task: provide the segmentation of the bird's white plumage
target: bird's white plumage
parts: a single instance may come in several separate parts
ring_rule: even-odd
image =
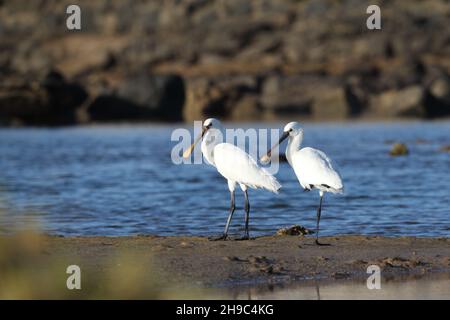
[[[247,153],[243,150],[230,143],[222,143],[223,139],[221,122],[216,119],[210,118],[203,122],[202,132],[186,152],[182,155],[185,157],[189,156],[196,144],[201,140],[201,148],[203,156],[208,163],[216,168],[217,170],[227,181],[231,197],[229,216],[226,223],[223,235],[215,240],[223,240],[227,239],[228,231],[233,214],[235,210],[235,189],[237,183],[244,193],[245,201],[244,209],[245,211],[245,236],[241,239],[249,239],[249,227],[250,205],[247,191],[248,187],[253,188],[263,188],[273,192],[277,193],[281,186],[273,175],[263,168],[258,166],[257,162]]]
[[[212,118],[205,120],[203,125],[207,130],[202,140],[201,147],[202,153],[205,159],[210,165],[215,166],[217,170],[222,176],[228,180],[228,184],[230,191],[234,191],[235,184],[239,183],[242,190],[245,191],[247,187],[254,188],[262,188],[277,193],[281,186],[275,177],[266,170],[258,165],[256,161],[247,153],[243,150],[232,144],[228,143],[222,143],[223,140],[221,123],[217,119]]]
[[[289,122],[284,128],[284,132],[289,138],[286,150],[286,156],[296,175],[302,187],[309,190],[313,188],[320,190],[321,195],[323,192],[342,193],[343,191],[343,185],[341,177],[338,171],[333,164],[332,160],[322,151],[309,147],[301,148],[301,144],[303,139],[303,130],[297,122]]]
[[[247,153],[241,149],[229,143],[220,143],[215,146],[213,150],[214,154],[214,163],[219,173],[228,180],[253,188],[262,188],[277,193],[281,186],[274,176],[262,167],[259,167],[255,160]]]
[[[323,152],[313,148],[301,148],[303,137],[303,130],[298,122],[290,122],[284,127],[283,134],[280,138],[278,143],[274,147],[281,143],[284,139],[289,138],[286,150],[286,158],[293,169],[298,179],[300,184],[305,190],[318,189],[320,196],[320,201],[317,210],[317,216],[316,239],[315,243],[318,245],[324,245],[319,242],[319,228],[324,192],[343,193],[343,184],[340,176],[337,170],[333,166],[331,159]],[[272,148],[268,152],[266,156],[270,156]]]
[[[343,190],[343,184],[339,173],[333,166],[331,159],[322,151],[310,147],[306,147],[292,153],[292,166],[297,177],[302,187],[309,189],[311,185],[320,190],[327,191],[334,193],[341,193]]]

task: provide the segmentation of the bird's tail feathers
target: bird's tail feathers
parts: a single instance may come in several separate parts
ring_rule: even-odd
[[[281,187],[281,185],[275,177],[271,174],[264,168],[261,168],[263,175],[264,178],[261,187],[265,189],[274,193],[278,194],[278,192]]]
[[[343,194],[344,192],[344,187],[340,187],[342,188],[330,188],[329,191],[335,194]]]

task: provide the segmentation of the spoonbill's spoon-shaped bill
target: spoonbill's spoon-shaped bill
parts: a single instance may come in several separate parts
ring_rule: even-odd
[[[280,140],[272,146],[267,153],[260,158],[261,163],[265,164],[270,162],[272,155],[273,150],[283,142],[289,135],[289,133],[283,132],[282,136],[278,139]]]
[[[193,151],[195,147],[202,138],[207,130],[205,126],[204,128],[203,126],[202,131],[197,137],[194,142],[190,145],[190,147],[183,152],[183,158],[188,158],[191,154]]]

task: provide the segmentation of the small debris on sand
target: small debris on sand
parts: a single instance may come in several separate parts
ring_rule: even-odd
[[[389,258],[382,259],[381,262],[381,266],[384,267],[388,266],[389,267],[397,267],[402,268],[409,269],[413,267],[426,265],[426,263],[422,261],[415,259],[411,260],[399,257],[395,257],[393,258],[387,257]]]
[[[448,249],[450,245],[450,238],[389,237],[360,235],[342,235],[338,237],[322,237],[323,243],[330,243],[330,246],[317,246],[308,237],[273,236],[256,237],[253,241],[233,241],[213,242],[204,237],[171,236],[167,237],[118,237],[113,239],[106,237],[68,237],[64,238],[50,237],[46,238],[46,251],[53,255],[69,257],[75,253],[80,260],[86,261],[86,272],[93,275],[105,270],[100,267],[105,259],[112,259],[123,252],[130,253],[130,262],[140,262],[142,258],[153,268],[146,276],[150,277],[156,274],[165,282],[174,284],[202,282],[206,286],[237,286],[252,283],[269,283],[273,281],[287,282],[308,278],[316,274],[323,279],[356,279],[365,273],[368,265],[374,264],[383,269],[383,276],[397,276],[448,272],[450,264]],[[115,265],[104,267],[108,270],[113,270]],[[102,243],[113,243],[116,245],[106,246]],[[293,229],[303,230],[298,225]],[[186,243],[187,247],[180,244]],[[298,249],[299,244],[303,249]]]
[[[315,258],[319,261],[324,262],[329,260],[329,258],[322,256],[318,256]]]
[[[223,258],[224,260],[231,261],[241,262],[245,262],[247,260],[243,260],[236,256],[227,256]]]
[[[183,247],[191,247],[193,246],[192,243],[186,242],[187,241],[182,241],[181,243],[180,241],[180,246]]]
[[[312,230],[310,230],[302,226],[298,225],[292,225],[294,226],[279,229],[276,234],[280,236],[292,236],[307,235],[312,234],[315,232]]]
[[[393,156],[401,156],[408,155],[409,153],[409,151],[405,143],[395,143],[392,147],[390,151],[390,155]]]
[[[357,265],[367,265],[368,263],[367,261],[360,259],[354,259],[347,261],[348,264]]]

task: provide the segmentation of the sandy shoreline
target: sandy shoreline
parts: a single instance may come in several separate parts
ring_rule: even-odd
[[[247,241],[211,241],[202,237],[170,237],[148,236],[112,237],[65,237],[47,236],[46,241],[46,254],[60,256],[69,263],[80,263],[91,275],[111,267],[104,263],[118,255],[126,253],[128,263],[136,258],[137,263],[151,265],[151,277],[155,276],[167,283],[179,284],[184,283],[199,287],[222,288],[232,288],[240,286],[256,286],[262,284],[290,284],[313,279],[326,281],[351,280],[367,278],[367,266],[374,264],[380,267],[384,279],[392,279],[397,277],[444,274],[450,274],[450,238],[436,238],[345,236],[325,237],[321,240],[332,245],[320,247],[313,244],[313,238],[289,236],[269,236]]]

